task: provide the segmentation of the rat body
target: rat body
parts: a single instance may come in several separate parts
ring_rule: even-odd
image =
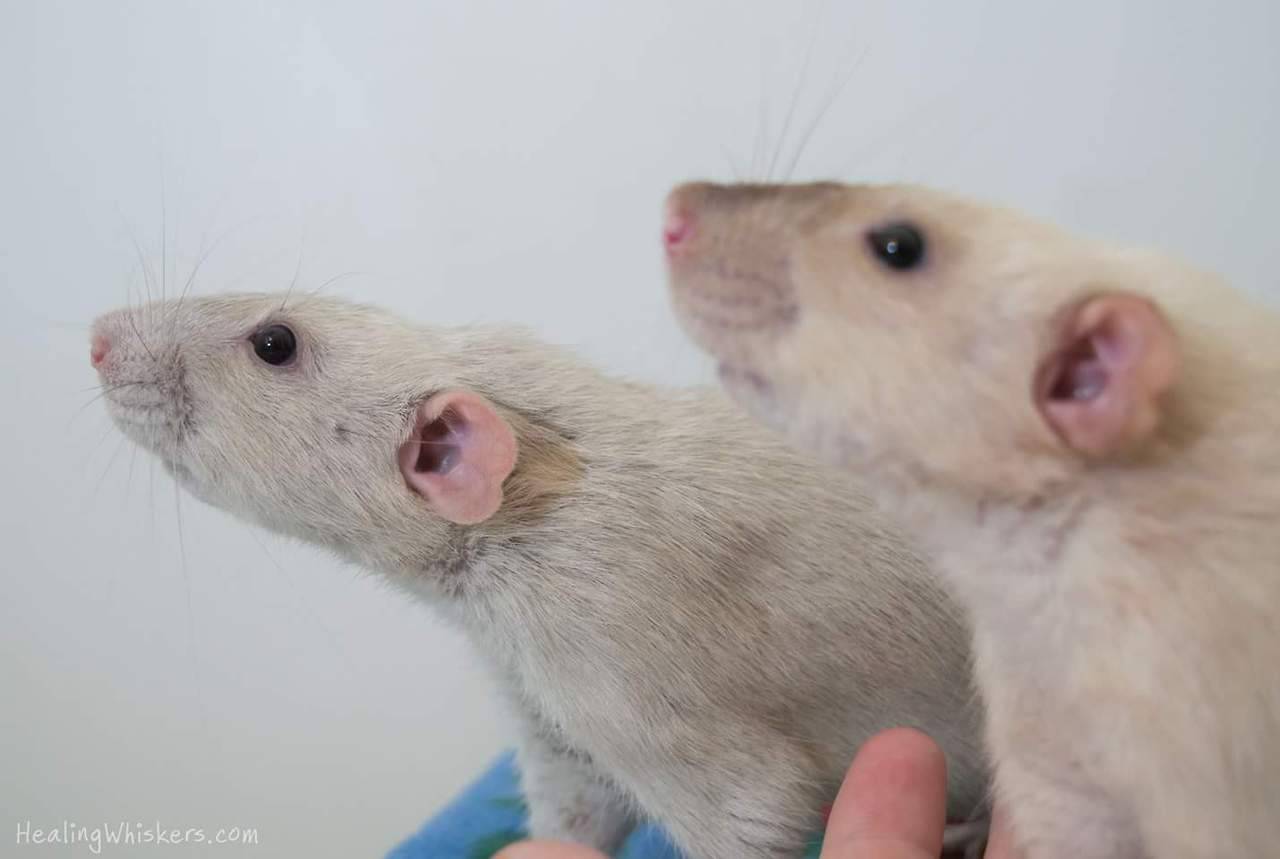
[[[692,858],[799,857],[855,750],[872,732],[896,724],[916,725],[939,738],[950,759],[952,812],[964,818],[986,797],[979,706],[971,689],[963,616],[906,542],[884,526],[859,489],[797,457],[715,393],[673,392],[609,379],[555,348],[509,330],[419,328],[378,310],[331,299],[254,295],[190,299],[109,314],[95,324],[92,358],[105,383],[109,413],[129,437],[158,456],[183,486],[207,502],[272,530],[324,546],[426,601],[462,627],[491,666],[521,726],[520,759],[534,836],[571,840],[610,850],[642,815],[662,822]]]
[[[1030,859],[1262,857],[1280,853],[1280,504],[1280,317],[1205,274],[1152,254],[1086,241],[1025,216],[920,188],[895,186],[693,186],[681,186],[669,197],[666,233],[673,303],[689,334],[720,361],[724,384],[750,411],[828,461],[855,467],[885,506],[920,537],[972,619],[977,680],[985,700],[998,803],[1006,805],[1017,840]]]

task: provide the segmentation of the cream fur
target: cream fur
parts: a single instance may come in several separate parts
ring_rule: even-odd
[[[720,360],[727,388],[757,415],[821,457],[856,468],[904,526],[921,535],[974,621],[977,678],[990,711],[988,734],[999,789],[1030,859],[1097,857],[1259,857],[1280,855],[1280,533],[1280,318],[1206,275],[1168,259],[1082,240],[1024,216],[920,188],[827,185],[762,187],[683,186],[668,203],[692,224],[688,237],[670,256],[674,304],[691,335]],[[1075,454],[1047,425],[1032,394],[1035,369],[1054,344],[1064,311],[1089,296],[1116,291],[1148,297],[1172,323],[1182,372],[1160,404],[1160,422],[1146,443],[1102,461]],[[913,271],[892,271],[871,253],[866,231],[897,220],[915,223],[926,236],[925,263]]]

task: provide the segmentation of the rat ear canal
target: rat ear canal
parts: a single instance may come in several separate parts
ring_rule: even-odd
[[[1135,295],[1112,293],[1088,299],[1071,311],[1049,358],[1043,363],[1036,387],[1037,406],[1057,435],[1071,448],[1090,457],[1103,457],[1118,453],[1149,438],[1162,420],[1161,399],[1177,378],[1180,357],[1174,332],[1165,318],[1149,300]]]
[[[517,455],[517,441],[509,425],[486,399],[470,391],[449,391],[432,396],[418,406],[412,434],[398,452],[399,467],[408,486],[423,497],[432,511],[446,520],[459,524],[477,524],[490,518],[502,505],[504,482],[514,468]]]

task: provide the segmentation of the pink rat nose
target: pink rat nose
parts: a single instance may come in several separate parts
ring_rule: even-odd
[[[671,252],[687,240],[692,231],[692,219],[689,213],[675,201],[673,200],[668,202],[664,219],[663,238],[666,249]]]
[[[110,340],[104,334],[94,334],[91,340],[90,357],[91,364],[95,367],[100,367],[105,360],[110,350],[111,346]]]

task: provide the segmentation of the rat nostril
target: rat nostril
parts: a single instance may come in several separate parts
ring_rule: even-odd
[[[99,367],[106,358],[110,350],[111,346],[110,340],[104,335],[100,334],[95,334],[92,338],[91,343],[90,356],[91,364],[95,367]]]
[[[675,206],[669,206],[665,217],[663,229],[663,239],[668,250],[673,250],[688,238],[692,229],[691,217]]]

